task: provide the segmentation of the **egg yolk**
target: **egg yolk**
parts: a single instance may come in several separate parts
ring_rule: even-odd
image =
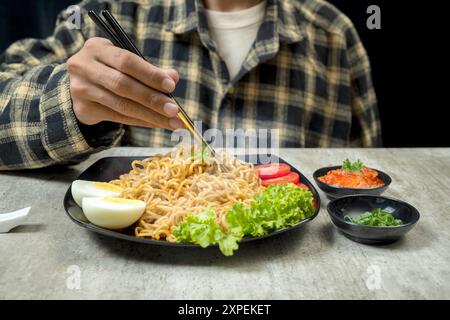
[[[109,183],[101,182],[93,182],[93,186],[96,188],[109,191],[117,192],[121,192],[124,190],[120,187]]]
[[[105,196],[104,201],[117,204],[132,204],[136,201],[134,200],[121,198],[113,197],[106,197]]]

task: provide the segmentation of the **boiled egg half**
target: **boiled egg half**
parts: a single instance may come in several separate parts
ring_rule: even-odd
[[[125,228],[133,224],[141,217],[145,210],[146,204],[144,201],[127,199],[116,197],[84,197],[82,201],[82,208],[86,217],[91,223],[104,228],[115,230]]]
[[[71,190],[73,198],[80,208],[82,205],[82,199],[85,197],[116,197],[120,196],[124,189],[120,187],[110,183],[102,182],[91,181],[81,180],[75,180],[72,184]]]

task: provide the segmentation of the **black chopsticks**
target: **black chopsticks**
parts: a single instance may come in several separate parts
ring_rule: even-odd
[[[139,56],[143,59],[146,60],[142,53],[139,50],[125,31],[114,17],[109,11],[103,9],[102,14],[103,16],[106,20],[111,26],[114,31],[115,31],[122,43],[124,43],[125,47],[122,47],[125,49]]]
[[[94,22],[103,32],[111,41],[114,45],[118,47],[123,48],[126,46],[110,28],[95,12],[91,10],[88,14],[89,16]]]
[[[129,51],[139,56],[143,59],[147,61],[145,57],[134,44],[132,40],[127,34],[116,19],[114,17],[108,10],[102,10],[101,13],[106,21],[103,20],[98,14],[91,10],[88,14],[93,21],[104,33],[112,43],[116,46]],[[182,106],[177,101],[171,93],[168,94],[164,93],[176,103],[179,109],[179,117],[196,139],[199,139],[202,144],[209,149],[213,158],[216,155],[215,150],[207,143],[199,129],[195,126],[193,121],[187,114]]]

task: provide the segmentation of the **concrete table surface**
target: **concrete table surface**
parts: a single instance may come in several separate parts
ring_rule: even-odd
[[[330,221],[325,208],[328,201],[322,192],[322,208],[318,217],[299,230],[264,240],[245,244],[231,257],[223,257],[216,248],[200,249],[180,249],[138,244],[96,235],[74,224],[66,215],[63,208],[63,197],[71,182],[92,163],[104,156],[147,156],[161,150],[137,148],[116,148],[96,154],[77,166],[52,168],[30,171],[0,173],[0,213],[16,210],[28,206],[33,207],[26,224],[6,234],[0,234],[0,298],[21,299],[271,299],[450,299],[450,149],[283,149],[279,154],[311,179],[314,170],[324,166],[338,164],[347,157],[358,159],[391,175],[394,181],[385,194],[413,204],[421,212],[421,219],[415,228],[399,242],[386,246],[369,246],[352,242],[337,231]]]

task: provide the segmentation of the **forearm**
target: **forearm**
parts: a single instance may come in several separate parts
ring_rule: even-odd
[[[36,168],[48,166],[53,164],[69,162],[78,159],[101,148],[115,144],[123,133],[120,127],[112,128],[109,132],[99,135],[97,141],[95,136],[84,137],[88,134],[82,131],[73,111],[69,88],[69,80],[64,64],[54,66],[50,65],[34,68],[21,77],[0,82],[0,86],[5,88],[2,93],[3,98],[6,94],[8,99],[3,99],[2,108],[0,114],[0,170],[10,170]]]
[[[66,61],[82,48],[87,38],[95,34],[90,23],[82,23],[82,29],[78,30],[68,29],[65,22],[67,18],[63,12],[59,17],[58,22],[53,35],[43,40],[33,39],[25,39],[15,43],[0,57],[0,170],[9,170],[42,167],[57,163],[65,163],[80,159],[90,153],[113,144],[117,142],[122,132],[121,126],[100,124],[87,129],[80,124],[75,116],[70,91],[70,82],[66,67]],[[82,3],[89,6],[89,0]]]

